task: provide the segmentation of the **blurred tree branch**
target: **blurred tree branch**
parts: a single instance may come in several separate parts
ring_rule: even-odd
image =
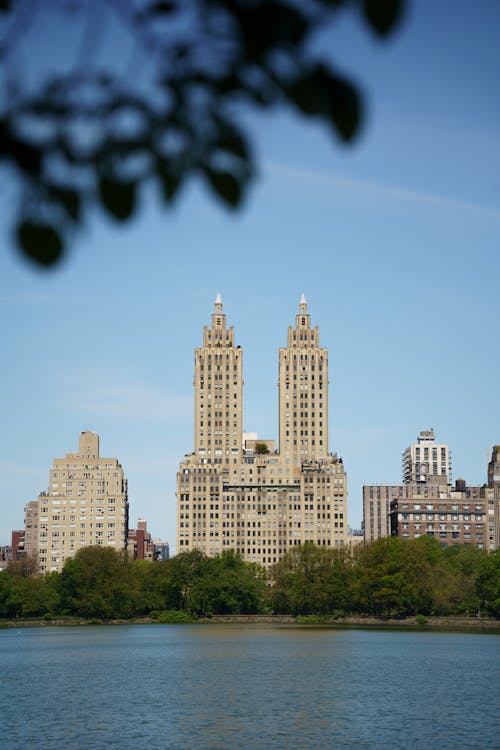
[[[313,38],[343,11],[358,14],[360,21],[381,38],[394,29],[402,13],[403,0],[175,0],[158,1],[110,0],[104,6],[94,0],[51,0],[38,13],[57,13],[68,25],[81,27],[80,45],[72,65],[63,72],[40,78],[34,90],[19,80],[15,64],[23,36],[37,34],[36,12],[30,0],[0,0],[0,60],[3,64],[3,92],[0,96],[0,162],[19,187],[19,210],[15,220],[15,233],[19,250],[39,265],[49,266],[57,262],[88,211],[96,201],[117,221],[125,222],[133,216],[142,184],[155,181],[165,205],[173,202],[187,179],[201,174],[216,198],[232,209],[240,205],[256,171],[251,144],[241,120],[244,107],[272,108],[282,106],[326,124],[343,143],[353,140],[362,121],[362,102],[357,88],[326,57],[315,53]],[[136,51],[117,65],[98,62],[104,36],[112,32],[114,23],[127,30]],[[138,73],[136,60],[142,56],[148,62]]]

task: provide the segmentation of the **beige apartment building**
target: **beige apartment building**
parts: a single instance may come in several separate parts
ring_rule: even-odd
[[[288,329],[287,346],[279,350],[279,450],[272,440],[258,440],[256,434],[243,434],[243,350],[235,344],[233,326],[228,329],[221,299],[218,294],[210,327],[204,326],[203,346],[194,351],[194,393],[195,411],[194,452],[183,457],[177,477],[177,552],[199,549],[208,555],[218,554],[227,549],[235,549],[246,560],[270,567],[292,547],[309,541],[325,547],[340,547],[347,543],[347,480],[342,460],[328,450],[328,352],[320,347],[318,327],[312,328],[306,300],[302,295],[294,326]]]
[[[67,558],[74,556],[78,549],[91,545],[109,546],[119,550],[125,550],[128,525],[128,507],[127,484],[122,467],[116,458],[102,458],[99,453],[99,435],[87,431],[80,434],[78,453],[67,453],[64,458],[55,458],[50,473],[48,492],[42,492],[37,501],[29,502],[25,509],[25,542],[27,554],[37,555],[40,572],[61,571]]]

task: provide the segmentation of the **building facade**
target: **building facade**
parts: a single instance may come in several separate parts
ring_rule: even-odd
[[[467,486],[463,479],[458,479],[454,487],[447,485],[429,485],[425,489],[420,485],[411,485],[412,491],[405,496],[401,496],[391,501],[390,510],[391,534],[403,538],[413,539],[425,535],[436,538],[443,547],[455,544],[472,544],[482,549],[492,551],[497,548],[497,540],[495,530],[495,511],[491,504],[487,487]]]
[[[407,447],[404,452],[402,458],[403,483],[421,483],[432,482],[435,477],[446,477],[446,484],[452,484],[452,470],[451,453],[447,444],[436,444],[434,430],[430,429],[420,432],[416,443]]]
[[[127,554],[130,559],[135,560],[155,560],[155,546],[151,534],[147,529],[147,521],[139,517],[137,524],[137,529],[128,529],[127,542]]]
[[[19,530],[12,530],[11,535],[11,544],[2,546],[0,548],[0,570],[6,569],[10,563],[22,560],[26,557],[25,544],[25,529],[21,529]]]
[[[294,326],[288,329],[287,346],[279,350],[279,450],[275,449],[274,441],[257,439],[256,434],[243,434],[243,350],[235,345],[233,326],[228,329],[221,299],[218,294],[210,328],[204,327],[203,346],[194,351],[194,399],[195,409],[194,452],[183,457],[177,477],[177,552],[201,549],[205,554],[214,555],[233,548],[246,560],[270,567],[292,547],[310,541],[320,546],[341,547],[347,541],[347,481],[342,459],[328,451],[328,355],[326,349],[320,347],[318,327],[312,328],[306,300],[302,295]]]
[[[128,523],[128,506],[127,483],[122,467],[116,458],[102,458],[99,453],[99,435],[87,431],[80,434],[78,453],[67,453],[64,458],[55,458],[50,473],[48,492],[42,492],[37,501],[29,502],[25,509],[25,546],[27,554],[36,555],[40,572],[61,571],[67,558],[74,557],[79,548],[91,545],[109,546],[119,550],[125,550],[126,546]]]
[[[500,446],[496,445],[492,447],[491,458],[488,464],[488,480],[487,491],[489,508],[488,511],[490,519],[490,528],[493,523],[497,547],[500,547]]]
[[[169,543],[163,540],[157,538],[153,540],[154,546],[154,559],[157,561],[167,561],[170,557],[170,550]]]
[[[491,458],[488,464],[488,486],[496,489],[500,491],[500,446],[496,445],[492,447],[492,453]]]
[[[452,544],[474,544],[490,552],[500,547],[500,451],[498,446],[494,446],[488,468],[488,483],[481,486],[467,486],[465,479],[458,479],[453,487],[445,474],[430,476],[427,481],[411,482],[400,485],[368,485],[363,487],[363,517],[365,541],[370,542],[391,534],[406,538],[416,538],[423,534],[434,537],[444,546]]]
[[[375,541],[379,538],[391,535],[390,516],[390,505],[392,500],[399,496],[404,490],[404,486],[370,485],[365,485],[363,488],[363,523],[364,537],[366,542],[371,542]]]
[[[371,542],[391,534],[391,502],[395,499],[402,497],[411,497],[417,491],[413,485],[431,486],[451,484],[452,470],[451,453],[447,444],[436,444],[434,430],[422,430],[417,439],[417,443],[408,446],[402,454],[402,477],[403,485],[364,485],[363,490],[363,528],[366,541]]]
[[[25,549],[26,555],[31,557],[38,556],[38,524],[39,500],[29,502],[25,505],[24,512],[25,538]],[[41,493],[40,498],[43,493]]]

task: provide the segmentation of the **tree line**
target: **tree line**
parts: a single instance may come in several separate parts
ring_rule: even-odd
[[[436,540],[426,537],[410,541],[389,537],[352,549],[326,549],[309,543],[291,549],[269,573],[255,564],[247,563],[233,550],[209,558],[195,550],[162,562],[133,561],[111,548],[86,547],[66,562],[61,573],[37,574],[36,561],[28,559],[12,562],[0,576],[0,618],[36,618],[71,617],[109,619],[147,616],[168,621],[167,613],[175,614],[179,620],[221,614],[289,614],[299,616],[314,615],[340,617],[347,615],[398,617],[421,615],[474,615],[478,612],[500,618],[500,550],[489,554],[473,546],[458,545],[442,549]]]

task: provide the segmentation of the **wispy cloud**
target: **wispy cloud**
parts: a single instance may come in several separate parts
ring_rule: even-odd
[[[472,212],[493,218],[500,219],[500,209],[493,207],[465,201],[425,191],[414,190],[392,185],[364,180],[360,180],[334,176],[320,172],[294,167],[280,163],[267,161],[264,166],[265,170],[272,174],[280,175],[286,178],[325,186],[326,185],[336,189],[359,191],[393,200],[400,200],[423,204],[437,208]]]
[[[90,369],[64,376],[63,399],[66,407],[79,413],[94,416],[127,417],[148,420],[171,420],[185,419],[186,414],[192,411],[192,397],[182,394],[167,394],[164,390],[137,378],[132,381],[111,374],[103,368]]]

